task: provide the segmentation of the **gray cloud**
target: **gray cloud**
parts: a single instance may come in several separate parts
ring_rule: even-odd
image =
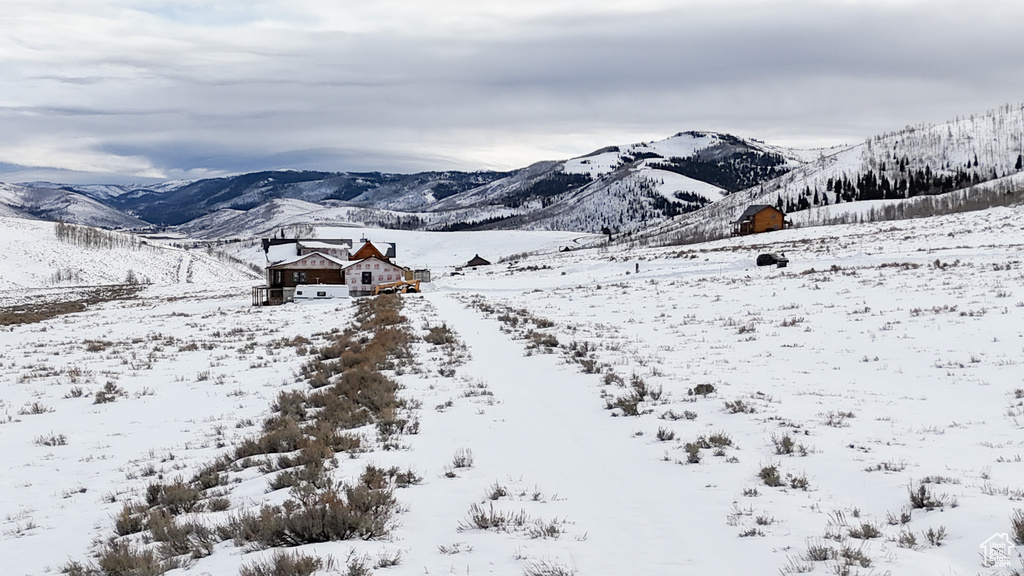
[[[355,9],[307,0],[288,12],[276,3],[225,2],[216,12],[191,2],[99,1],[75,3],[83,12],[64,14],[42,1],[17,5],[0,26],[10,33],[0,43],[0,117],[5,141],[0,144],[0,180],[27,173],[96,181],[189,177],[276,168],[405,171],[428,169],[513,168],[538,160],[570,157],[610,144],[661,138],[686,129],[721,130],[774,142],[801,145],[855,142],[879,132],[921,122],[938,122],[1020,100],[1024,90],[1024,70],[1013,25],[1024,17],[1024,8],[1011,1],[981,0],[966,9],[961,3],[934,1],[824,3],[812,1],[640,2],[628,10],[623,3],[458,2],[414,3],[393,0]]]

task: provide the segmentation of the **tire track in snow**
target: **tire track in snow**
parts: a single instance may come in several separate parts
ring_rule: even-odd
[[[486,318],[443,292],[424,295],[437,308],[438,318],[460,334],[473,358],[457,372],[462,376],[486,382],[497,403],[474,415],[425,411],[423,433],[414,441],[413,452],[448,457],[458,448],[472,448],[476,462],[473,470],[458,470],[459,478],[431,480],[450,483],[441,497],[435,487],[430,501],[410,501],[410,513],[403,518],[404,530],[435,535],[437,545],[465,541],[474,547],[474,553],[443,559],[445,569],[485,570],[505,574],[500,562],[508,562],[508,574],[520,574],[522,570],[507,559],[524,555],[575,564],[582,574],[670,574],[698,566],[731,574],[758,569],[745,558],[766,556],[768,549],[749,556],[728,553],[728,546],[736,543],[735,531],[727,526],[721,502],[730,502],[746,479],[741,476],[728,485],[708,486],[707,473],[660,461],[633,434],[642,424],[631,418],[612,418],[602,405],[595,376],[580,373],[554,355],[524,356],[524,347],[501,332],[499,322]],[[527,537],[477,531],[455,532],[471,504],[482,502],[489,485],[511,481],[558,497],[558,501],[528,508],[528,514],[550,520],[555,517],[568,519],[567,533],[557,540],[531,540]],[[438,557],[414,550],[409,559],[410,565],[424,565]],[[501,501],[495,507],[519,512],[525,503]],[[707,521],[694,523],[695,514]],[[709,499],[708,490],[719,494]]]

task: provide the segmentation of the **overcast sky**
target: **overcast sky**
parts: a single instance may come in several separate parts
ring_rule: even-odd
[[[0,7],[0,181],[123,182],[205,177],[277,168],[407,172],[434,169],[512,169],[541,160],[570,158],[604,146],[665,138],[681,130],[715,130],[780,144],[806,147],[859,142],[873,134],[923,122],[936,123],[1024,100],[1024,3],[1017,0],[942,1],[938,0],[215,0],[4,0]]]

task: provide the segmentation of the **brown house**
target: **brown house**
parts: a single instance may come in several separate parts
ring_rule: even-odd
[[[302,256],[297,256],[271,265],[266,268],[266,286],[254,288],[254,304],[279,304],[291,300],[296,286],[306,284],[345,284],[345,267],[351,263],[316,251]]]
[[[361,247],[349,256],[349,260],[354,261],[360,261],[368,258],[375,257],[387,262],[396,256],[396,248],[394,243],[375,243],[366,239]]]
[[[733,224],[732,235],[745,235],[783,229],[791,225],[785,221],[785,214],[773,206],[767,205],[750,205]]]

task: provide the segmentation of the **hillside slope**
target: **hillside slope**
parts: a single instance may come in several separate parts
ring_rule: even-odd
[[[72,230],[80,232],[81,241],[63,241],[57,238],[56,225],[50,222],[0,216],[0,247],[5,271],[0,277],[0,290],[120,284],[132,277],[139,283],[164,285],[169,284],[202,284],[254,280],[260,278],[252,269],[234,262],[223,260],[205,252],[186,250],[143,241],[129,234],[107,232],[85,227],[69,226]]]
[[[11,215],[23,214],[50,221],[58,221],[109,228],[129,228],[145,226],[146,222],[67,187],[46,184],[16,185],[0,183],[0,206],[5,208],[4,213]]]
[[[816,214],[799,215],[802,211],[823,213],[862,212],[880,204],[898,205],[908,200],[907,214],[928,215],[929,211],[918,207],[935,205],[946,211],[956,210],[956,205],[971,209],[1019,202],[1024,188],[1021,176],[1024,165],[1024,104],[1005,106],[982,115],[959,118],[939,125],[921,125],[877,136],[859,145],[826,152],[783,175],[732,195],[720,202],[645,232],[642,236],[654,242],[700,240],[728,235],[731,222],[750,204],[775,205],[800,220],[821,221]],[[929,202],[926,198],[947,195],[945,199]],[[867,201],[874,204],[852,204]],[[844,209],[835,205],[851,205]]]

